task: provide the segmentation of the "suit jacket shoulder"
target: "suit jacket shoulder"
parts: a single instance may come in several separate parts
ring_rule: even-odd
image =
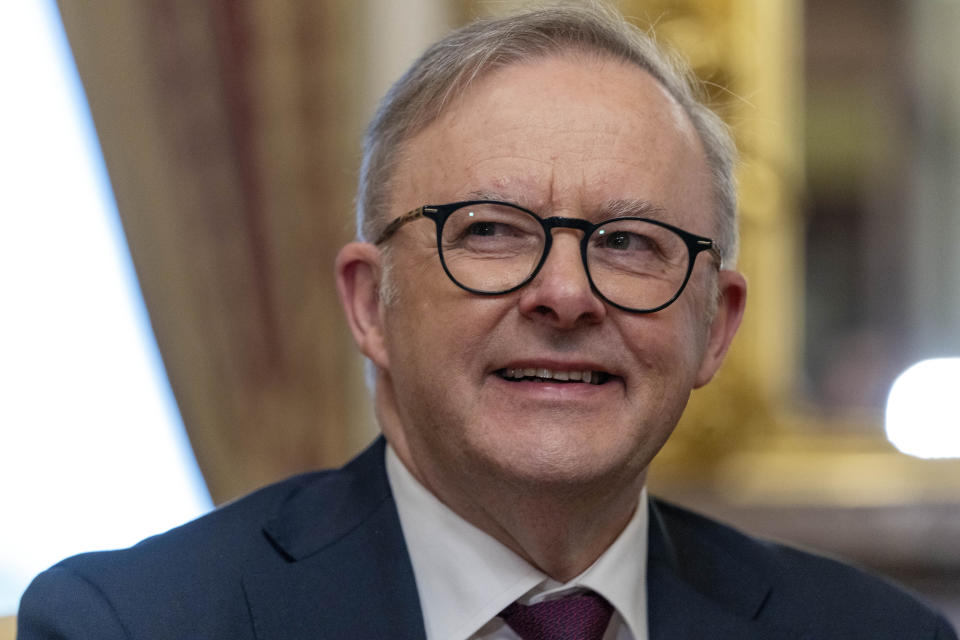
[[[40,638],[164,638],[179,637],[249,639],[288,638],[354,638],[355,621],[365,603],[375,603],[387,595],[393,598],[394,606],[386,608],[383,620],[409,626],[412,637],[423,637],[415,586],[396,512],[383,469],[383,441],[379,441],[343,469],[298,476],[260,490],[196,520],[124,550],[83,554],[63,561],[37,577],[22,597],[18,623],[20,640]],[[416,611],[413,621],[405,612]]]
[[[64,560],[38,576],[23,595],[18,621],[20,638],[139,638],[155,627],[158,638],[161,624],[170,629],[181,629],[182,619],[200,621],[217,616],[225,620],[243,620],[240,586],[243,559],[264,543],[256,523],[272,512],[299,483],[299,478],[257,492],[167,533],[149,538],[129,549],[81,554]],[[250,638],[250,626],[248,622],[245,629],[228,624],[215,627],[222,637]]]
[[[805,638],[821,640],[892,639],[953,639],[957,638],[947,620],[912,595],[889,582],[843,563],[775,543],[756,539],[723,524],[662,501],[652,500],[648,581],[661,583],[650,591],[651,637],[703,638]],[[701,601],[694,616],[688,608],[678,614],[676,605],[680,597]],[[678,626],[688,629],[677,636],[653,631]],[[713,614],[701,618],[699,611],[717,609]],[[729,620],[730,632],[724,631]]]

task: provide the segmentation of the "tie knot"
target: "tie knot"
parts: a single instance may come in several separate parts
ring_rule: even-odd
[[[500,613],[500,617],[524,640],[601,640],[612,614],[612,606],[601,596],[593,592],[586,592],[551,600],[528,606],[516,603],[511,604]]]

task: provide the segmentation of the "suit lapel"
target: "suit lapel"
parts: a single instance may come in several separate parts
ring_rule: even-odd
[[[648,623],[650,640],[695,640],[700,638],[714,640],[795,640],[799,635],[758,618],[772,588],[760,571],[729,554],[719,541],[713,540],[709,531],[675,517],[665,519],[658,502],[651,500],[647,578],[648,600]]]
[[[257,640],[282,640],[380,638],[423,640],[425,634],[414,578],[384,466],[384,442],[382,438],[342,470],[332,472],[303,487],[285,503],[279,515],[265,526],[264,531],[277,552],[268,562],[255,563],[242,580]]]

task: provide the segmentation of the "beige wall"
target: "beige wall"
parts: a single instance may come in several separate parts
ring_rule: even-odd
[[[14,640],[16,635],[16,618],[11,616],[12,617],[0,617],[0,640]]]

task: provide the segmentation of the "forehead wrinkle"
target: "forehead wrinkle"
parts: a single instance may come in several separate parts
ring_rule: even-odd
[[[534,212],[547,211],[552,206],[553,194],[555,190],[556,170],[552,161],[536,160],[539,165],[549,166],[549,174],[545,176],[541,175],[507,175],[491,180],[490,186],[475,188],[468,191],[463,195],[462,199],[492,200],[505,202],[518,205]],[[485,178],[480,182],[489,182]]]

